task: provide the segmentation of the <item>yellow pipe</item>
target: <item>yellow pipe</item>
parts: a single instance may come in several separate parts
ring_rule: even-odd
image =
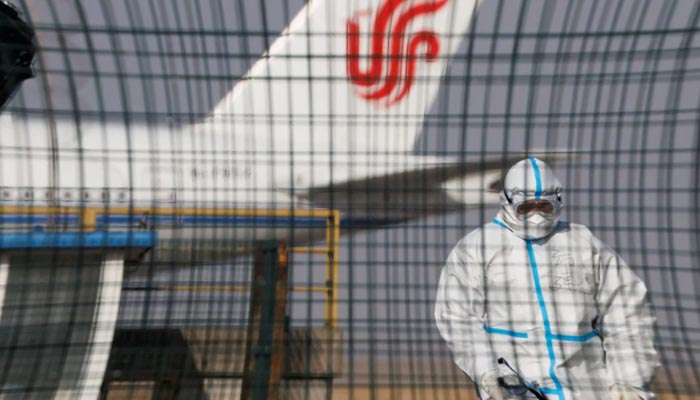
[[[232,292],[244,292],[250,290],[251,286],[246,286],[238,285],[240,286],[222,285],[177,285],[173,286],[159,286],[155,288],[156,290],[169,291],[179,291],[188,292],[207,291]]]
[[[315,286],[307,287],[299,286],[297,287],[292,287],[291,286],[290,291],[299,292],[327,292],[328,288],[327,287]]]
[[[337,210],[332,210],[332,234],[333,242],[328,244],[332,251],[333,256],[332,261],[332,275],[330,278],[329,282],[332,287],[332,301],[331,322],[330,324],[332,328],[337,328],[338,308],[338,286],[339,264],[339,253],[340,231],[340,212]]]
[[[304,253],[325,254],[329,252],[329,248],[325,247],[291,247],[291,252]]]
[[[326,237],[325,239],[328,250],[326,254],[326,285],[328,290],[326,291],[324,324],[327,326],[332,326],[333,322],[333,299],[334,295],[332,286],[328,285],[332,275],[332,268],[331,264],[333,256],[331,244],[332,242],[332,231],[331,227],[332,219],[328,217],[326,224]]]
[[[249,216],[272,217],[295,217],[326,218],[332,215],[332,211],[326,210],[315,210],[297,209],[293,210],[275,209],[235,209],[213,208],[184,208],[162,207],[114,207],[110,206],[100,207],[82,207],[70,206],[66,207],[42,206],[32,206],[0,205],[0,213],[5,214],[73,214],[90,213],[96,215],[106,214],[125,215],[133,214],[144,215],[181,215],[204,216]]]
[[[198,292],[196,291],[225,292],[245,292],[251,289],[251,286],[237,285],[238,286],[226,285],[177,285],[173,286],[157,286],[153,288],[154,290],[167,291]],[[296,286],[291,288],[288,290],[295,292],[328,292],[329,288],[322,286]]]

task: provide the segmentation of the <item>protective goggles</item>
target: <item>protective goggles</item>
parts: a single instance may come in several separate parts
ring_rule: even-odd
[[[533,213],[554,214],[554,205],[548,200],[528,200],[519,204],[515,207],[515,211],[518,216],[524,216],[528,214]]]
[[[519,192],[512,192],[504,191],[505,197],[512,206],[517,216],[524,217],[533,213],[539,213],[547,215],[557,214],[562,204],[560,192],[543,192],[537,199],[533,193]]]

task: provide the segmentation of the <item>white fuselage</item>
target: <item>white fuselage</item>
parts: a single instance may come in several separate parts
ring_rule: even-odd
[[[80,111],[58,115],[47,109],[43,114],[4,113],[0,118],[0,202],[4,207],[3,230],[41,229],[68,230],[86,227],[83,215],[77,225],[51,215],[52,208],[76,207],[80,214],[101,214],[89,227],[106,230],[152,229],[158,231],[160,243],[173,236],[180,240],[235,237],[243,239],[289,237],[291,231],[278,220],[265,220],[272,210],[335,208],[335,187],[347,184],[365,190],[354,204],[352,193],[344,193],[344,204],[355,209],[398,209],[414,199],[419,208],[426,202],[412,195],[418,192],[439,189],[440,182],[428,182],[417,174],[394,180],[390,188],[376,178],[396,178],[397,174],[423,171],[457,161],[410,154],[423,125],[424,116],[435,98],[450,56],[455,52],[478,2],[439,0],[426,10],[406,1],[363,0],[352,6],[339,6],[336,2],[312,1],[303,9],[267,52],[203,120],[184,125],[134,120],[124,115],[117,119],[85,118]],[[457,203],[480,204],[486,201],[483,194],[486,181],[479,175],[470,179],[447,182]],[[406,39],[378,49],[377,35],[388,35],[398,29]],[[309,194],[321,191],[329,200],[319,206]],[[245,220],[235,213],[241,210],[263,210],[261,217],[247,212]],[[17,207],[32,207],[41,218],[26,218],[26,210]],[[393,220],[404,219],[400,212],[391,213]],[[405,196],[390,201],[396,193]],[[407,215],[422,214],[407,210]]]

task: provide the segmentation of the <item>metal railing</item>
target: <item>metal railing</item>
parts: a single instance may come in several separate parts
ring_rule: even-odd
[[[50,223],[71,220],[75,221],[75,228],[83,232],[93,232],[101,227],[99,222],[100,217],[117,215],[122,216],[134,216],[134,222],[150,216],[170,216],[176,219],[184,217],[253,217],[280,218],[278,226],[293,225],[296,218],[317,219],[325,221],[325,244],[320,246],[296,246],[287,248],[291,253],[324,254],[326,259],[325,280],[324,285],[308,286],[293,286],[288,289],[293,292],[325,292],[324,313],[324,326],[333,328],[337,327],[338,284],[340,224],[340,213],[336,210],[234,209],[206,208],[143,207],[121,207],[37,206],[5,205],[0,207],[0,216],[26,217],[29,227],[43,226],[49,227]],[[251,285],[174,285],[170,286],[159,286],[152,289],[164,291],[230,291],[241,292],[250,290]],[[246,250],[253,251],[252,247]]]

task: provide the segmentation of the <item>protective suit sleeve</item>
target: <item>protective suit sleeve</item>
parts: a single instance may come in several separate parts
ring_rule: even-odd
[[[654,347],[654,319],[647,297],[647,290],[645,284],[628,266],[622,258],[606,245],[595,239],[599,260],[599,281],[596,299],[598,310],[597,329],[603,340],[603,345],[606,355],[606,368],[612,382],[627,385],[634,388],[643,399],[653,399],[654,395],[647,389],[653,378],[656,368],[659,364],[657,352]]]
[[[439,282],[435,308],[435,317],[438,330],[452,351],[455,362],[477,385],[481,376],[486,372],[498,367],[497,359],[492,353],[487,334],[484,330],[484,297],[482,264],[476,256],[475,245],[468,240],[463,240],[451,252],[442,271]]]

